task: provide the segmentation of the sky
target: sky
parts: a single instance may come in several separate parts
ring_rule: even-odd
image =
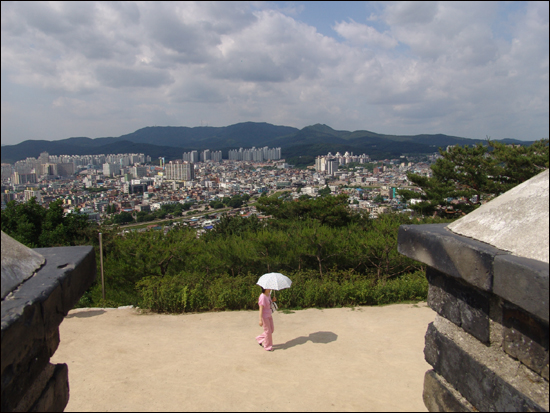
[[[300,128],[320,122],[338,130],[366,130],[387,134],[441,133],[469,138],[537,140],[549,137],[549,2],[96,2],[1,2],[1,144],[12,145],[27,140],[56,140],[83,136],[91,138],[123,135],[147,126],[225,126],[241,122],[263,122]]]

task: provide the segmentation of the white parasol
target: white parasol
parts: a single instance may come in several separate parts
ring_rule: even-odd
[[[289,278],[284,275],[280,273],[266,273],[260,277],[256,284],[260,286],[265,289],[276,290],[276,291],[287,288],[290,288],[292,282]]]

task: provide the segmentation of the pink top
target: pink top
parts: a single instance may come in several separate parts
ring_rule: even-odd
[[[259,298],[258,300],[258,304],[259,306],[263,306],[263,310],[262,317],[265,318],[271,317],[272,313],[270,305],[271,301],[270,297],[266,296],[265,294],[261,293]]]

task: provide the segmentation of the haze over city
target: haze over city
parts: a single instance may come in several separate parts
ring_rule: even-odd
[[[549,137],[549,2],[217,2],[119,3],[93,2],[2,2],[1,145],[12,145],[30,139],[57,140],[75,136],[98,137],[124,135],[146,126],[224,126],[244,121],[264,122],[301,128],[319,122],[344,131],[363,129],[389,134],[441,133],[469,138],[536,140]]]

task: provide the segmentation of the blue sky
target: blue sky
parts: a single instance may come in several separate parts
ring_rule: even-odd
[[[113,2],[12,2],[2,1],[1,144],[15,144],[28,139],[56,140],[77,136],[97,137],[120,136],[146,126],[223,126],[246,121],[264,122],[301,128],[318,122],[342,130],[366,130],[389,134],[443,133],[462,137],[533,140],[549,137],[549,45],[548,2]]]

